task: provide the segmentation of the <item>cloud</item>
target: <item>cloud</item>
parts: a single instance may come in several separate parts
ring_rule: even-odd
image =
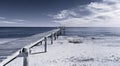
[[[75,8],[68,10],[63,10],[61,11],[57,14],[52,17],[55,19],[60,19],[58,20],[63,19],[68,19],[66,18],[77,17],[75,18],[80,17],[86,16],[91,14],[91,13],[86,7],[85,9],[86,5],[81,5],[83,6],[79,6]]]
[[[0,17],[0,20],[7,19],[4,17]]]
[[[16,24],[18,22],[8,21],[0,21],[1,24]]]
[[[0,17],[0,24],[22,24],[23,22],[23,24],[27,22],[27,20],[17,19],[13,19],[9,20],[11,19],[5,19],[7,18]]]
[[[18,19],[14,19],[14,21],[21,22],[25,22],[27,20]]]
[[[71,10],[72,11],[68,10],[62,10],[64,11],[60,11],[60,13],[56,15],[55,14],[53,18],[56,19],[64,19],[68,17],[75,16],[77,16],[77,12],[76,14],[75,12]]]
[[[120,27],[120,20],[119,22],[120,16],[120,0],[104,0],[101,2],[91,2],[90,4],[86,5],[81,5],[75,8],[70,9],[66,10],[63,10],[61,11],[57,14],[53,16],[55,22],[60,23],[62,25],[72,27],[70,26],[77,27],[82,27],[80,26],[85,27]]]

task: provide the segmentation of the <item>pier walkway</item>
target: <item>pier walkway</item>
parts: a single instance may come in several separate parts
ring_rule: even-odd
[[[44,46],[45,50],[43,51],[47,52],[47,38],[50,38],[51,42],[52,45],[53,41],[53,40],[57,38],[62,32],[61,33],[62,29],[61,28],[57,28],[59,29],[56,29],[46,32],[35,35],[29,37],[23,38],[21,38],[15,41],[9,42],[4,44],[0,44],[0,66],[5,66],[10,62],[19,56],[22,56],[24,58],[23,65],[24,66],[28,66],[28,65],[27,62],[28,64],[28,59],[27,58],[30,52],[30,49],[35,46],[43,42],[46,44]]]

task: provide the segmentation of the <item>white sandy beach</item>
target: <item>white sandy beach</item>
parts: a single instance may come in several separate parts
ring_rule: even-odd
[[[28,66],[120,66],[120,44],[118,43],[112,44],[115,42],[108,42],[113,40],[111,39],[112,40],[108,40],[111,38],[107,37],[109,39],[99,40],[90,40],[89,38],[85,39],[83,38],[79,38],[84,42],[82,43],[70,43],[69,44],[68,39],[73,38],[73,37],[60,36],[56,41],[55,40],[53,45],[48,44],[48,49],[47,53],[36,53],[42,51],[43,47],[41,44],[41,46],[37,46],[32,49],[32,52],[35,54],[31,54],[29,57],[29,61],[30,65]],[[22,58],[20,57],[16,59],[7,65],[8,66],[22,66]],[[118,41],[120,40],[119,37],[117,37],[113,38],[113,39]]]

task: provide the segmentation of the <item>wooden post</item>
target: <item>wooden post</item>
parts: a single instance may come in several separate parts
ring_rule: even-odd
[[[53,44],[53,34],[51,34],[51,44]]]
[[[45,52],[47,52],[47,37],[44,37],[45,45]]]
[[[62,35],[66,34],[65,33],[65,29],[66,28],[62,27],[60,29]]]
[[[55,34],[55,38],[57,39],[57,31]]]
[[[63,35],[63,28],[61,26],[60,30],[60,34]]]
[[[59,33],[58,35],[58,30],[56,33],[56,37],[58,40]]]
[[[59,30],[59,35],[61,35],[61,30]]]
[[[56,40],[56,33],[54,33],[54,40]]]
[[[29,54],[33,53],[32,52],[31,47],[29,50]]]
[[[59,31],[59,35],[63,34],[61,32],[61,28],[59,28],[60,30]]]
[[[29,50],[27,48],[23,48],[22,50],[23,58],[23,66],[29,66],[29,58],[28,60]]]

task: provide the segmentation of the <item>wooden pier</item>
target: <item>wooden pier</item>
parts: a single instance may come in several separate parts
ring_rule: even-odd
[[[57,39],[59,35],[61,35],[65,33],[64,27],[61,27],[56,29],[43,33],[39,33],[41,34],[34,35],[30,37],[22,38],[18,40],[11,42],[9,42],[5,44],[1,44],[0,47],[0,66],[5,66],[9,63],[15,59],[20,56],[23,57],[23,66],[29,66],[29,58],[28,60],[29,55],[31,52],[31,50],[30,49],[38,45],[39,44],[44,42],[44,52],[47,52],[47,40],[49,37],[52,45],[53,43],[53,41]]]

